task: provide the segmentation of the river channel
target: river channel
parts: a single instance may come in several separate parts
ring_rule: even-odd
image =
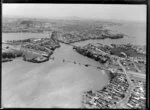
[[[86,67],[81,64],[90,64],[94,66],[100,66],[99,63],[93,60],[83,56],[74,51],[71,46],[65,44],[61,44],[61,47],[55,50],[54,54],[50,57],[54,57],[54,61],[52,59],[47,62],[41,63],[39,64],[27,62],[23,61],[22,58],[15,59],[14,61],[5,63],[2,63],[2,105],[5,107],[56,107],[73,108],[77,108],[81,107],[81,102],[82,94],[85,90],[94,89],[102,89],[109,81],[109,76],[99,69],[97,69],[94,67]]]

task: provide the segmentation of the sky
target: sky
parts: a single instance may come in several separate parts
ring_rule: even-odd
[[[96,4],[3,4],[2,7],[2,15],[5,16],[14,16],[25,17],[44,18],[64,17],[76,17],[92,19],[109,19],[120,20],[135,21],[139,21],[141,22],[146,21],[146,5],[120,5],[114,4],[116,5]]]

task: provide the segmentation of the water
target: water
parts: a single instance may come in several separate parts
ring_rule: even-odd
[[[55,59],[47,62],[42,63],[38,64],[23,61],[22,58],[18,58],[11,62],[2,63],[2,106],[7,107],[52,107],[77,108],[81,106],[81,100],[82,92],[86,90],[93,89],[100,89],[104,86],[109,82],[109,76],[102,71],[93,67],[86,67],[80,64],[90,64],[95,66],[99,66],[99,63],[93,60],[83,56],[74,51],[71,46],[66,45],[61,43],[61,47],[55,50],[54,54],[51,56]],[[139,45],[145,45],[146,37],[145,33],[145,29],[141,29],[135,26],[129,26],[120,28],[119,29],[123,31],[127,34],[133,35],[136,37],[128,37],[121,39],[114,40],[110,39],[100,40],[91,40],[75,43],[73,45],[84,45],[88,43],[102,43],[107,44],[116,43],[114,44],[121,43],[119,44],[133,42]],[[23,34],[17,33],[2,33],[2,41],[9,40],[16,40],[30,38],[34,38],[49,37],[49,35],[47,34],[21,33]],[[64,59],[71,62],[62,62],[63,58]],[[74,60],[79,64],[73,64]]]
[[[125,44],[129,43],[137,45],[146,45],[146,24],[142,23],[132,23],[128,24],[130,23],[126,23],[124,24],[119,26],[117,25],[118,26],[106,27],[109,29],[119,33],[122,33],[128,36],[124,36],[124,38],[120,39],[113,39],[97,40],[91,40],[85,41],[74,43],[74,45],[81,46],[85,45],[89,43],[94,43],[94,44],[98,43],[107,44],[105,45],[116,44]]]
[[[45,33],[2,33],[2,41],[13,40],[21,40],[31,38],[44,38],[49,37],[49,34]]]
[[[71,46],[66,45],[61,43],[61,47],[56,50],[53,55],[55,58],[55,60],[51,60],[47,62],[39,64],[32,63],[23,61],[21,58],[15,59],[14,61],[6,63],[2,63],[2,105],[5,107],[66,107],[71,107],[76,108],[81,107],[81,100],[82,92],[86,90],[93,89],[102,89],[102,87],[106,85],[109,81],[109,79],[108,75],[103,73],[102,71],[97,69],[93,67],[86,67],[82,65],[72,63],[64,62],[61,60],[66,59],[70,61],[75,61],[79,63],[87,63],[93,65],[99,65],[99,63],[93,60],[83,56],[74,51]]]
[[[118,44],[125,44],[130,43],[138,45],[146,45],[146,23],[134,23],[130,22],[132,23],[123,23],[123,25],[116,25],[109,27],[107,27],[107,28],[117,32],[120,32],[126,35],[129,35],[127,36],[126,36],[122,39],[113,39],[97,40],[92,41],[90,40],[85,42],[79,43],[80,46],[80,44],[84,45],[82,43],[86,44],[90,42],[94,43],[98,43],[111,44],[111,43]],[[38,38],[49,37],[49,34],[47,33],[2,33],[2,41],[11,40],[17,40],[31,38]]]
[[[120,32],[124,34],[129,35],[128,38],[127,35],[125,39],[121,39],[118,41],[122,43],[128,43],[128,42],[133,44],[140,45],[146,45],[146,23],[137,23],[132,22],[128,23],[123,23],[122,25],[118,26],[114,26],[110,27],[112,31],[113,30],[117,32]],[[122,41],[124,40],[124,42]]]

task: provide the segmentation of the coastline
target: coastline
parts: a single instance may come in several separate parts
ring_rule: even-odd
[[[137,88],[137,85],[134,85],[132,80],[131,82],[131,78],[132,79],[130,75],[128,77],[128,70],[126,73],[126,69],[123,64],[125,63],[120,62],[120,60],[122,61],[128,58],[115,57],[113,54],[112,56],[107,53],[107,55],[104,51],[104,50],[100,52],[100,50],[92,45],[90,44],[88,45],[81,47],[74,47],[75,50],[82,55],[94,59],[98,57],[99,56],[95,54],[101,54],[99,58],[99,61],[101,58],[103,62],[103,60],[105,58],[103,57],[108,55],[109,57],[113,58],[115,63],[117,63],[119,67],[117,68],[112,68],[108,66],[108,68],[105,64],[106,63],[104,60],[104,65],[105,65],[103,69],[108,71],[110,74],[109,73],[110,79],[110,83],[107,84],[103,89],[99,90],[99,89],[95,91],[96,90],[91,90],[91,89],[83,93],[83,98],[82,102],[85,108],[116,108],[120,107],[121,103],[122,105],[123,103],[125,108],[129,108],[128,105],[130,104],[130,100],[132,95],[134,92],[135,88]],[[113,96],[118,97],[115,99],[114,100],[112,96],[107,94],[115,94],[116,95]],[[143,103],[138,102],[141,104],[141,106],[137,106],[140,108],[142,106],[144,106]],[[142,81],[143,85],[145,81],[143,79]],[[106,93],[108,96],[106,96],[102,96]],[[139,95],[143,96],[144,92]],[[140,86],[140,88],[144,89],[144,87]],[[107,97],[109,96],[111,98],[109,99],[107,99]],[[141,79],[138,79],[137,82],[140,80],[141,82]],[[130,106],[131,108],[134,106]],[[138,103],[136,104],[140,105]],[[132,59],[127,59],[130,60]],[[115,88],[117,89],[114,89]]]
[[[118,39],[123,38],[123,36],[121,37],[113,37],[115,38],[111,37],[106,36],[108,37],[104,36],[106,37],[92,38],[82,39],[80,40],[68,42],[63,41],[56,38],[54,37],[56,37],[54,32],[54,36],[52,32],[51,38],[53,41],[59,43],[60,42],[66,44],[70,44],[78,42],[80,42],[88,40],[102,39],[108,39],[106,38],[113,39]],[[49,60],[49,58],[51,54],[50,52],[48,56],[49,57],[43,57],[43,61],[42,58],[40,62],[40,60],[33,60],[35,59],[31,60],[24,60],[27,61],[35,63],[41,63]],[[2,44],[4,43],[5,44],[14,45],[18,45],[20,44],[10,43],[12,42],[3,41]],[[30,40],[34,38],[30,38],[28,39],[24,39],[24,41],[29,40],[30,41],[32,41]],[[57,48],[60,48],[58,47],[60,46],[56,47],[52,49],[53,51]],[[25,56],[23,56],[23,59],[25,59]]]
[[[105,75],[100,72],[102,71],[95,68],[89,68],[81,65],[70,63],[65,62],[63,63],[61,59],[65,58],[60,53],[65,52],[62,50],[68,50],[67,52],[65,51],[66,59],[71,60],[72,57],[72,61],[83,62],[87,63],[87,62],[92,64],[94,65],[98,64],[94,61],[92,62],[91,60],[81,56],[82,55],[76,54],[74,58],[73,56],[76,52],[71,49],[73,47],[62,44],[61,49],[56,50],[56,54],[54,53],[55,60],[50,61],[43,63],[39,63],[41,64],[35,63],[25,62],[21,59],[15,59],[13,62],[9,63],[3,65],[3,72],[2,72],[4,76],[3,79],[6,80],[2,83],[4,84],[8,84],[3,86],[4,87],[8,87],[10,92],[8,92],[3,96],[5,97],[9,96],[10,93],[15,94],[10,96],[10,98],[8,98],[4,104],[7,105],[7,101],[12,99],[13,95],[17,97],[20,92],[17,92],[13,93],[12,89],[23,91],[24,94],[20,94],[22,98],[23,99],[27,97],[29,97],[28,99],[23,102],[19,102],[17,99],[16,102],[20,104],[26,104],[29,100],[31,105],[25,106],[21,105],[21,107],[35,107],[34,105],[38,106],[39,107],[44,107],[45,104],[48,107],[55,107],[53,106],[65,108],[68,107],[74,107],[72,108],[80,107],[80,104],[79,106],[81,100],[79,100],[82,95],[82,91],[90,89],[91,87],[97,89],[95,88],[100,88],[104,86],[104,85],[108,83],[108,75]],[[33,98],[34,102],[30,101],[35,95],[37,97]],[[16,105],[12,102],[12,106],[14,107],[18,105]],[[43,106],[42,100],[46,101]],[[67,103],[68,106],[62,105],[66,103]],[[27,85],[28,83],[28,89],[25,89]],[[41,103],[40,106],[36,104]],[[9,86],[10,84],[14,86],[11,88],[13,86]],[[38,92],[37,89],[41,89]],[[71,51],[71,53],[67,53]],[[32,96],[28,95],[32,94]],[[14,83],[17,82],[19,83]]]
[[[69,43],[65,43],[60,41],[59,42],[66,44],[67,44]],[[71,44],[70,42],[69,45],[70,44]],[[88,40],[89,40],[89,39],[88,38]],[[80,41],[79,40],[79,42],[80,42]],[[111,74],[110,73],[110,75],[111,75]],[[112,74],[112,76],[113,76],[113,75]],[[108,86],[108,85],[107,84],[107,86]]]
[[[83,39],[76,41],[67,42],[57,39],[57,41],[58,41],[65,44],[70,44],[84,41],[91,40],[97,40],[95,39],[99,40],[110,39],[122,39],[124,37],[115,37],[117,38],[109,37],[104,37],[102,38],[95,38]]]
[[[8,46],[4,49],[5,51],[6,49],[6,52],[3,52],[2,53],[3,57],[1,58],[6,57],[7,57],[9,56],[5,56],[7,55],[7,50],[8,51],[10,51],[9,53],[13,55],[14,56],[16,56],[15,50],[16,51],[16,50],[9,47],[9,46],[20,46],[20,49],[18,50],[17,51],[21,52],[21,56],[17,56],[19,57],[23,57],[23,60],[26,61],[32,62],[35,63],[40,63],[48,61],[51,55],[52,55],[56,48],[59,48],[60,46],[58,42],[54,42],[56,41],[53,39],[51,40],[49,37],[48,43],[49,41],[55,43],[54,45],[50,45],[49,43],[49,46],[47,48],[43,46],[43,47],[41,46],[40,48],[42,49],[43,48],[44,49],[45,48],[48,52],[42,54],[46,54],[46,56],[41,54],[42,53],[38,52],[37,48],[36,51],[33,49],[35,52],[30,52],[32,51],[27,48],[24,48],[23,45],[26,45],[26,46],[29,45],[25,43],[27,42],[28,43],[35,41],[31,38],[32,39],[25,39],[21,41],[21,40],[12,41],[6,42],[8,41],[4,41],[2,44],[10,45]],[[36,44],[32,44],[28,46],[28,47],[33,45],[33,46]],[[6,54],[6,55],[4,55],[4,53],[6,53]],[[45,40],[47,40],[46,38]],[[22,43],[23,41],[23,44]],[[8,50],[7,48],[8,47]],[[12,51],[13,50],[15,51]]]

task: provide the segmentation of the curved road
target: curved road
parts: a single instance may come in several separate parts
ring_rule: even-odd
[[[118,65],[119,64],[122,69],[124,73],[125,75],[126,73],[126,77],[129,85],[126,95],[125,93],[125,97],[116,105],[113,107],[121,107],[121,104],[126,104],[124,103],[128,102],[130,96],[132,92],[135,87],[135,86],[129,77],[126,71],[126,70],[122,64],[121,63],[119,58],[117,61]]]

